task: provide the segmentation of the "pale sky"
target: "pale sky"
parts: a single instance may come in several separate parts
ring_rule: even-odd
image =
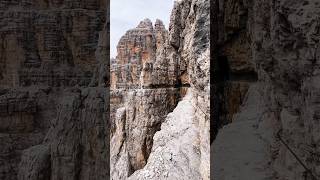
[[[139,22],[145,19],[145,18],[149,18],[154,24],[155,20],[158,19],[162,20],[167,30],[168,28],[171,11],[173,7],[174,0],[110,0],[110,43],[111,47],[110,48],[111,57],[116,57],[117,52],[116,47],[120,38],[124,35],[126,31],[135,27],[139,24]]]

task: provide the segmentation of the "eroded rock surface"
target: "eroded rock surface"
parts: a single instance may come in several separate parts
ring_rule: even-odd
[[[113,179],[124,179],[130,175],[136,170],[143,168],[147,161],[153,144],[153,136],[155,132],[159,130],[164,117],[175,107],[179,98],[179,88],[175,84],[159,83],[157,71],[161,71],[166,79],[168,78],[167,70],[162,70],[168,68],[162,63],[166,63],[167,59],[162,59],[157,56],[165,57],[165,43],[168,32],[161,21],[157,20],[154,26],[149,19],[144,19],[136,28],[129,30],[120,40],[117,47],[118,51],[118,55],[111,65],[111,114],[112,130],[111,147],[117,144],[114,148],[111,148],[111,171]]]
[[[13,180],[19,179],[28,180],[67,179],[105,179],[109,177],[108,126],[108,75],[109,55],[108,48],[109,44],[108,19],[108,4],[105,0],[83,1],[38,1],[29,0],[25,1],[0,1],[0,14],[1,18],[0,27],[1,42],[0,55],[0,147],[0,179]]]
[[[240,27],[247,37],[249,42],[242,44],[244,49],[249,47],[250,56],[247,61],[253,63],[258,77],[257,82],[250,85],[256,92],[254,101],[251,97],[244,98],[242,105],[236,114],[228,113],[232,118],[232,123],[219,130],[216,141],[212,145],[214,157],[212,163],[214,168],[213,179],[241,179],[249,175],[259,174],[258,179],[319,179],[320,175],[319,166],[319,124],[318,107],[319,75],[319,50],[318,43],[320,36],[318,18],[320,14],[319,7],[319,2],[313,0],[299,1],[286,0],[268,1],[261,0],[255,1],[228,1],[220,1],[219,11],[214,11],[220,18],[216,23]],[[231,49],[237,51],[237,43],[231,41],[231,45],[220,43],[222,49]],[[255,146],[243,144],[238,137],[243,133]],[[220,29],[218,39],[224,39],[229,33]],[[249,114],[247,110],[254,107],[260,107],[261,103],[263,107],[256,111]],[[230,66],[236,65],[242,68],[243,66],[235,64],[229,57]],[[235,38],[241,38],[241,33],[236,33]],[[240,63],[242,58],[242,53],[238,53]],[[288,150],[292,149],[296,157]],[[252,96],[251,92],[245,96]],[[303,167],[303,163],[307,168]]]
[[[112,83],[111,81],[112,92],[111,101],[115,103],[111,105],[111,115],[113,119],[113,136],[111,140],[111,179],[209,179],[209,136],[209,93],[210,89],[209,82],[210,49],[209,38],[209,10],[210,6],[208,1],[184,0],[186,1],[176,1],[171,14],[171,18],[168,33],[158,19],[153,27],[149,20],[144,20],[134,29],[128,31],[121,39],[118,46],[118,55],[111,69]],[[120,83],[128,80],[128,83],[124,86]],[[188,91],[188,97],[183,98]],[[140,39],[145,40],[140,43]],[[123,56],[125,51],[127,56]]]
[[[161,131],[157,132],[154,137],[154,145],[146,166],[141,170],[137,171],[127,179],[177,179],[203,179],[199,170],[201,162],[201,154],[199,146],[200,143],[198,138],[199,130],[194,121],[196,108],[195,110],[192,100],[192,93],[190,92],[178,104],[174,111],[167,115],[165,122],[161,126]]]

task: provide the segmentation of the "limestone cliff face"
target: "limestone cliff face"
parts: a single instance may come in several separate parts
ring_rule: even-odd
[[[248,19],[250,18],[248,9],[251,4],[241,1],[237,2],[227,0],[229,1],[219,1],[219,14],[215,8],[213,14],[211,21],[212,23],[212,36],[216,43],[212,47],[216,53],[213,57],[213,66],[214,76],[213,76],[215,92],[212,93],[215,112],[214,113],[214,122],[212,123],[213,135],[217,130],[217,129],[228,123],[232,122],[233,117],[239,110],[240,105],[244,103],[244,99],[248,89],[251,84],[257,81],[258,78],[256,68],[252,58],[253,54],[252,50],[253,46],[250,37],[250,28],[248,24]]]
[[[145,19],[135,28],[128,31],[120,40],[117,47],[118,54],[116,60],[111,69],[111,80],[112,78],[111,86],[113,89],[124,88],[136,88],[143,87],[147,88],[159,85],[174,85],[175,82],[168,83],[168,70],[163,68],[168,68],[164,42],[167,40],[168,33],[160,19],[156,21],[154,27],[149,19]]]
[[[209,179],[209,93],[210,89],[209,84],[210,47],[209,40],[209,2],[205,1],[188,0],[174,2],[168,33],[164,28],[161,22],[157,21],[153,28],[149,20],[144,20],[134,29],[127,32],[121,39],[118,46],[118,55],[111,69],[112,83],[112,93],[111,116],[115,119],[110,121],[114,123],[111,144],[111,179]],[[116,83],[126,78],[135,86],[122,86]],[[142,42],[136,40],[144,39],[142,49],[134,47]],[[133,65],[141,68],[128,68]],[[140,56],[141,52],[148,56]],[[144,37],[136,38],[137,34]],[[124,51],[129,57],[123,56]],[[124,70],[119,67],[129,67]]]
[[[83,1],[48,1],[29,0],[25,1],[0,1],[0,33],[1,37],[0,60],[0,150],[0,179],[12,180],[21,179],[27,180],[54,179],[99,179],[108,178],[108,115],[108,64],[109,54],[108,50],[109,38],[107,14],[109,8],[105,0]]]
[[[90,82],[93,70],[96,65],[96,59],[94,54],[98,40],[99,32],[103,27],[105,20],[106,8],[105,1],[93,1],[87,4],[83,1],[79,2],[73,1],[38,1],[11,2],[7,1],[1,4],[1,48],[1,74],[0,76],[1,86],[18,86],[45,85],[54,87],[65,86],[73,86],[78,85],[83,86],[87,86]]]
[[[215,12],[216,20],[214,25],[219,27],[216,39],[219,43],[216,47],[217,56],[220,60],[228,59],[230,71],[235,67],[239,67],[238,71],[256,72],[258,80],[247,85],[245,99],[241,94],[242,105],[238,107],[237,114],[221,112],[220,114],[227,114],[231,119],[231,123],[219,130],[218,135],[212,146],[213,154],[212,166],[213,166],[213,179],[226,179],[230,178],[247,179],[253,176],[257,179],[319,179],[320,175],[319,166],[319,123],[318,108],[319,74],[319,52],[318,41],[320,37],[319,32],[319,24],[317,20],[320,14],[318,2],[313,0],[301,1],[284,0],[272,1],[226,1],[215,1]],[[234,95],[228,95],[223,98],[231,101]],[[248,140],[242,143],[240,137]],[[291,153],[290,149],[295,153],[296,157]],[[228,37],[233,38],[227,42]],[[245,36],[247,40],[241,38]]]
[[[164,42],[166,41],[167,33],[163,24],[160,20],[156,21],[154,27],[149,19],[145,19],[135,28],[128,31],[120,40],[117,47],[118,51],[117,58],[111,66],[111,122],[112,126],[111,151],[111,175],[113,179],[124,179],[137,170],[142,168],[146,163],[152,148],[154,133],[159,130],[164,118],[176,105],[179,95],[179,89],[172,84],[163,83],[159,85],[157,77],[159,69],[166,68],[161,61],[166,61],[166,59],[158,59],[158,55],[164,53]],[[163,71],[165,74],[168,78],[167,71]]]

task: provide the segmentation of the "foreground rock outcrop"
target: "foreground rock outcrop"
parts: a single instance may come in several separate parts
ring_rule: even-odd
[[[109,37],[107,12],[109,8],[107,2],[103,0],[91,1],[4,1],[0,3],[0,14],[1,18],[0,27],[1,40],[0,57],[0,173],[0,179],[13,180],[19,179],[23,180],[66,179],[105,179],[109,177],[109,135],[108,115],[109,108],[108,81]]]
[[[209,179],[209,117],[209,93],[210,89],[209,82],[210,49],[209,38],[209,2],[205,1],[187,0],[185,1],[176,1],[171,14],[169,33],[165,28],[161,21],[157,20],[153,27],[150,20],[146,19],[135,28],[127,32],[121,39],[118,45],[118,55],[111,67],[111,122],[115,125],[112,129],[111,146],[111,179]]]
[[[203,179],[199,169],[201,162],[201,152],[199,146],[200,143],[198,138],[199,132],[197,125],[193,123],[195,116],[195,108],[192,101],[192,92],[190,91],[170,114],[168,114],[166,120],[162,123],[160,131],[155,134],[154,139],[154,143],[152,152],[149,157],[147,165],[143,169],[136,172],[127,179]]]
[[[215,40],[219,42],[216,46],[216,58],[226,57],[231,69],[236,66],[240,68],[244,67],[242,57],[248,62],[252,63],[254,68],[250,70],[257,73],[257,81],[250,82],[243,96],[237,95],[238,98],[242,99],[242,103],[236,103],[238,109],[235,113],[227,112],[227,116],[231,118],[227,121],[220,117],[220,124],[229,124],[218,130],[216,138],[212,145],[212,155],[213,179],[247,179],[251,177],[258,179],[281,179],[285,180],[320,179],[319,158],[319,117],[316,113],[320,110],[318,105],[319,79],[319,52],[318,42],[320,37],[318,19],[320,15],[319,2],[311,0],[303,1],[282,0],[274,1],[257,0],[259,1],[219,1],[215,1],[214,14],[216,20],[213,25],[219,27],[216,32]],[[241,48],[239,49],[237,40],[241,39],[243,34],[248,41],[240,41]],[[223,96],[225,102],[233,100],[233,95]],[[238,56],[229,53],[230,47]],[[226,49],[221,52],[217,49]],[[237,56],[236,62],[232,59]],[[219,113],[225,116],[226,112]],[[247,52],[245,57],[242,52]],[[221,80],[226,84],[227,80]]]

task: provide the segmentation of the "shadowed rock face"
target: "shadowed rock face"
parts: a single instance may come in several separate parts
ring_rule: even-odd
[[[214,178],[219,179],[227,178],[246,179],[253,176],[257,179],[312,179],[312,175],[318,180],[320,173],[318,164],[319,150],[319,124],[318,107],[319,73],[319,52],[318,41],[320,37],[318,30],[319,26],[316,20],[320,14],[319,7],[319,2],[311,0],[303,1],[282,0],[276,1],[235,1],[219,1],[219,11],[215,11],[220,26],[218,39],[220,43],[219,54],[228,57],[231,71],[235,66],[237,71],[251,71],[249,67],[245,65],[250,63],[235,63],[232,57],[237,57],[253,64],[257,77],[257,82],[250,82],[248,92],[242,99],[242,106],[238,106],[237,113],[224,112],[220,114],[228,115],[233,122],[220,129],[216,141],[212,144],[214,157],[212,162]],[[299,159],[295,158],[286,145],[277,137],[279,134]],[[241,49],[238,45],[244,34],[248,41],[241,40]],[[225,99],[232,99],[234,95],[227,95]],[[307,167],[310,171],[305,169],[298,159]],[[246,143],[240,141],[244,139],[249,139]],[[227,44],[224,40],[229,38],[230,40]]]
[[[209,179],[209,81],[209,55],[209,1],[187,1],[176,2],[171,15],[169,33],[165,30],[163,25],[158,19],[153,27],[149,20],[142,21],[137,27],[127,32],[121,39],[118,46],[118,57],[111,66],[112,85],[111,106],[111,122],[115,125],[112,129],[111,148],[111,179]],[[182,100],[188,90],[188,95],[177,107],[178,101]],[[123,86],[120,82],[130,81]],[[127,56],[123,56],[125,51]]]
[[[108,160],[108,87],[108,76],[107,72],[109,55],[108,47],[109,39],[107,11],[109,8],[105,0],[89,1],[31,1],[0,1],[0,34],[1,38],[0,59],[0,155],[0,179],[28,179],[32,180],[49,179],[104,179],[109,177]]]
[[[252,45],[250,42],[250,36],[249,27],[247,24],[249,19],[248,14],[248,7],[250,4],[240,1],[238,2],[229,0],[219,2],[220,9],[217,15],[218,22],[212,25],[217,27],[212,34],[217,33],[217,38],[216,40],[217,44],[214,48],[216,52],[214,59],[215,64],[213,68],[215,72],[214,77],[214,83],[216,90],[213,99],[216,109],[215,117],[212,126],[215,131],[225,125],[232,122],[233,117],[239,110],[240,106],[244,101],[244,99],[250,85],[258,80],[257,74],[252,57]]]
[[[2,3],[1,20],[1,34],[1,61],[0,59],[1,77],[0,82],[2,86],[29,86],[33,85],[40,86],[44,85],[52,87],[69,86],[73,86],[77,85],[84,86],[88,86],[93,75],[93,70],[97,63],[95,55],[96,47],[98,43],[99,34],[99,30],[103,29],[105,22],[105,14],[106,6],[101,6],[103,1],[100,2],[90,3],[90,9],[83,3],[70,1],[70,2],[53,3],[47,2],[47,7],[37,6],[39,2],[32,2],[16,3],[7,1]]]

